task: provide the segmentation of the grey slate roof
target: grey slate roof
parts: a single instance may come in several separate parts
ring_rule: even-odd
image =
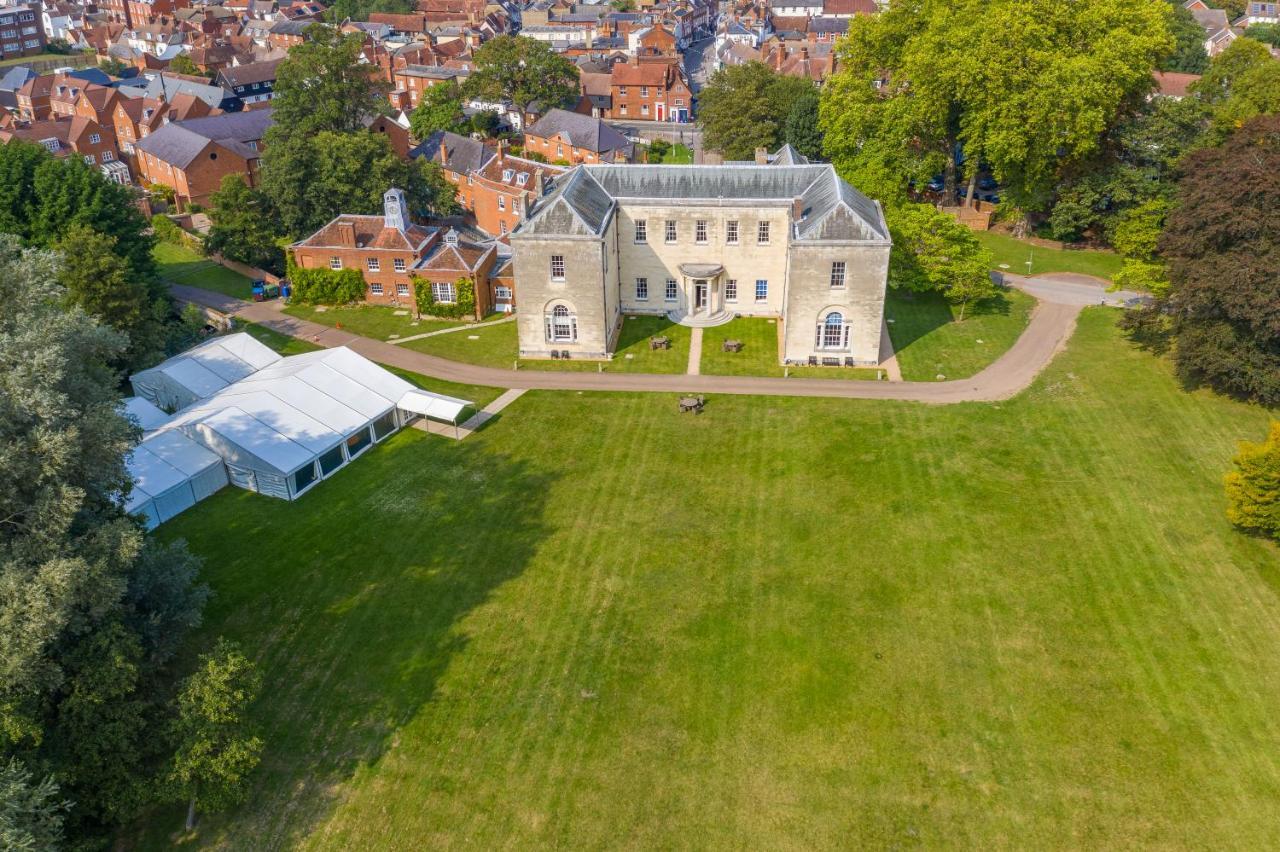
[[[185,168],[212,140],[250,159],[259,153],[247,143],[259,141],[272,122],[271,108],[244,112],[229,113],[167,124],[137,142],[136,147],[178,168]]]
[[[176,95],[184,93],[192,95],[212,107],[221,107],[224,101],[235,97],[232,93],[220,86],[202,84],[162,74],[157,74],[149,78],[135,78],[117,86],[122,94],[133,97],[161,98],[170,103]]]
[[[804,165],[809,163],[808,159],[801,154],[789,143],[784,143],[770,158],[770,163],[776,165]]]
[[[629,156],[635,146],[624,135],[600,119],[558,108],[549,111],[527,131],[531,135],[547,138],[562,133],[566,135],[573,145],[600,154],[621,150]]]
[[[468,173],[480,170],[495,154],[483,144],[474,139],[446,131],[436,131],[410,152],[411,157],[424,157],[433,162],[438,162],[442,142],[447,149],[448,169],[455,172]]]
[[[724,201],[799,202],[800,215],[794,224],[796,240],[849,240],[888,241],[889,233],[880,205],[841,180],[831,165],[751,165],[708,166],[620,165],[583,165],[556,179],[547,195],[536,203],[515,233],[600,235],[606,229],[617,199],[670,200],[673,204]]]

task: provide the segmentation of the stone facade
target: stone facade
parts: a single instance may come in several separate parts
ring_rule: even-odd
[[[785,363],[878,364],[890,243],[881,207],[840,180],[829,165],[772,165],[716,166],[580,166],[559,179],[512,235],[515,287],[522,306],[518,321],[521,356],[607,358],[613,353],[622,314],[667,314],[677,321],[707,325],[736,316],[776,317],[782,324],[780,360]]]

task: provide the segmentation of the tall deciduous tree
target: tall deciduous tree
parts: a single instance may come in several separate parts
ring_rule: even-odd
[[[295,137],[269,151],[270,161],[262,176],[262,190],[270,200],[285,231],[296,238],[309,234],[339,213],[377,213],[381,211],[383,193],[392,185],[405,189],[412,210],[419,215],[445,215],[457,209],[453,189],[436,165],[419,158],[407,163],[399,158],[381,135],[362,131],[354,133],[322,132],[313,137]]]
[[[536,101],[544,109],[569,106],[578,95],[578,71],[572,62],[552,50],[548,44],[527,37],[502,35],[488,41],[474,52],[473,71],[466,81],[465,90],[471,96],[492,101],[509,100],[526,113]]]
[[[377,67],[361,61],[365,35],[359,32],[344,34],[335,27],[316,24],[306,28],[306,41],[290,49],[288,58],[278,66],[272,101],[274,123],[268,134],[265,156],[270,157],[271,146],[288,137],[308,137],[324,131],[353,132],[363,129],[370,118],[388,111],[389,104],[386,98],[391,86],[379,76]]]
[[[124,351],[125,337],[68,304],[60,284],[59,254],[21,247],[14,236],[0,237],[0,422],[0,573],[0,754],[51,769],[62,781],[64,795],[76,804],[69,817],[79,840],[131,817],[147,794],[163,719],[157,716],[164,661],[198,613],[203,591],[192,588],[196,569],[184,548],[160,548],[145,539],[137,523],[125,515],[119,499],[131,487],[123,460],[139,433],[118,411],[118,375],[109,367]],[[149,623],[167,631],[161,644],[138,628]]]
[[[201,656],[199,666],[183,683],[177,697],[177,715],[173,732],[177,749],[168,778],[174,796],[188,803],[186,830],[194,828],[197,805],[206,811],[217,811],[243,799],[247,777],[258,764],[263,741],[252,732],[246,710],[255,699],[262,680],[252,663],[231,643],[220,639],[213,652]]]
[[[1187,156],[1175,203],[1159,245],[1169,273],[1170,289],[1153,307],[1126,317],[1126,325],[1137,331],[1166,330],[1176,340],[1175,365],[1187,381],[1206,383],[1220,390],[1268,404],[1280,403],[1280,276],[1276,275],[1275,258],[1280,255],[1280,115],[1253,119],[1231,134],[1222,146],[1202,149]]]
[[[971,232],[952,217],[928,205],[907,203],[890,209],[887,216],[894,243],[890,260],[889,281],[892,286],[917,292],[938,291],[950,302],[960,306],[959,320],[963,321],[965,309],[971,303],[992,296],[995,291],[991,277],[992,255],[978,243]]]
[[[249,187],[240,175],[225,175],[217,191],[212,195],[209,213],[211,224],[206,245],[210,249],[236,261],[283,272],[283,256],[273,227],[269,201],[261,192]]]
[[[839,43],[837,71],[824,89],[821,117],[828,154],[848,180],[886,198],[901,197],[910,179],[919,183],[942,171],[948,194],[954,188],[960,157],[989,164],[1014,201],[1029,210],[1046,208],[1060,167],[1095,152],[1103,132],[1127,109],[1140,102],[1152,86],[1151,71],[1174,46],[1167,27],[1168,7],[1162,0],[1081,0],[1066,6],[1053,0],[922,0],[916,3],[891,4],[882,14],[852,19],[848,36]],[[971,181],[978,170],[968,168]]]
[[[462,107],[462,90],[453,80],[448,82],[431,86],[423,93],[418,105],[410,115],[411,131],[415,138],[422,140],[439,130],[458,132],[465,126],[466,120]]]
[[[756,148],[775,149],[785,141],[789,141],[788,128],[807,149],[814,149],[815,135],[819,141],[821,136],[811,124],[816,106],[816,91],[808,80],[780,75],[759,61],[724,67],[713,75],[700,94],[698,120],[705,134],[704,141],[707,147],[720,152],[728,159],[751,159]],[[797,117],[788,124],[794,110]]]
[[[1203,74],[1209,64],[1209,58],[1204,47],[1205,33],[1203,28],[1183,5],[1175,0],[1170,0],[1170,32],[1175,42],[1174,49],[1161,64],[1161,70],[1180,73]]]

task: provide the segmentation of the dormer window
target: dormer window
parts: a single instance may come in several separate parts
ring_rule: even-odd
[[[445,244],[451,246],[457,246],[458,242],[458,234],[452,228],[445,236]]]
[[[502,182],[509,182],[513,179],[515,174],[513,169],[504,169],[502,173]]]
[[[528,179],[528,173],[521,173],[516,176],[516,181],[518,186],[523,186],[527,183]]]

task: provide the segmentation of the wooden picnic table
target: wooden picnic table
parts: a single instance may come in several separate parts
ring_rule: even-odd
[[[743,348],[743,344],[742,341],[734,339],[726,339],[723,343],[722,350],[726,352],[741,352]]]
[[[700,413],[704,406],[705,402],[703,397],[686,396],[679,399],[678,406],[681,413],[692,411],[696,413]]]

